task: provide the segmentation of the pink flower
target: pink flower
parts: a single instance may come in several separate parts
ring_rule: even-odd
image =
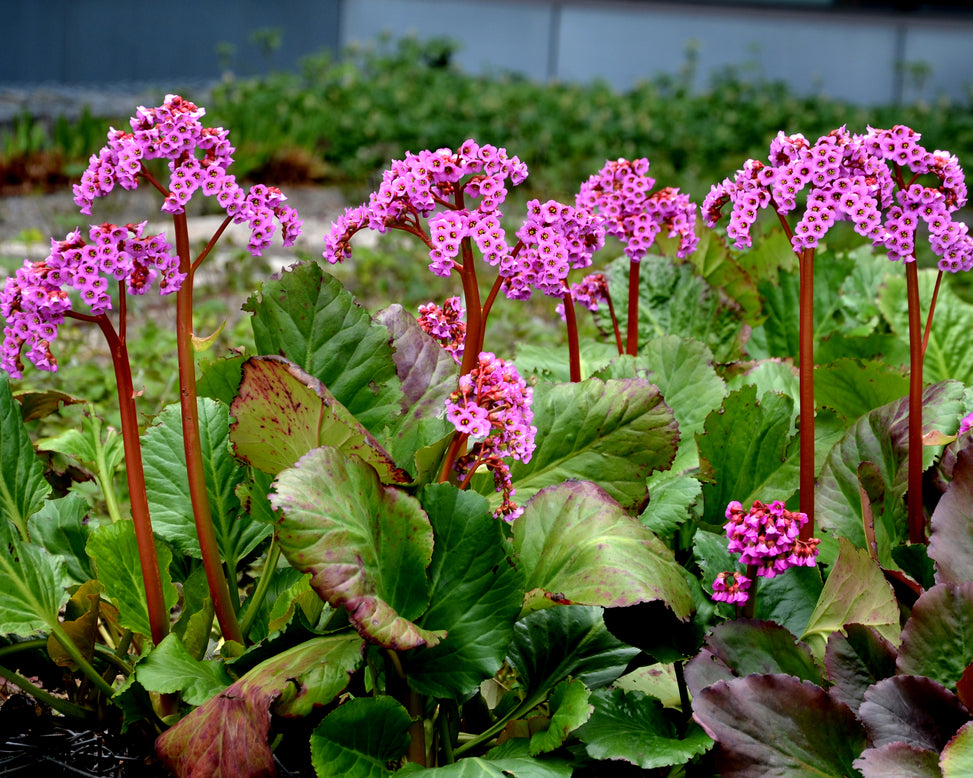
[[[752,580],[738,572],[720,572],[716,577],[712,585],[713,591],[712,599],[718,601],[741,605],[746,604],[749,598],[748,590]]]

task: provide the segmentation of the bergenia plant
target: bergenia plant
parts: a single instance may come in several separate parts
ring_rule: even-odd
[[[751,230],[761,209],[772,207],[789,238],[800,267],[800,444],[801,448],[800,507],[809,518],[801,537],[810,539],[814,528],[814,483],[813,288],[815,251],[835,222],[848,221],[877,248],[886,250],[888,259],[905,263],[908,288],[910,347],[909,483],[908,496],[910,542],[926,542],[926,524],[922,504],[922,414],[923,358],[935,307],[936,293],[926,314],[925,331],[921,320],[916,259],[916,235],[921,224],[927,227],[931,249],[940,258],[936,292],[943,273],[973,269],[973,240],[965,224],[953,221],[952,214],[965,205],[967,197],[964,175],[956,157],[944,151],[929,152],[919,144],[920,135],[908,127],[896,126],[890,130],[870,129],[864,134],[851,134],[843,126],[811,143],[802,134],[786,135],[781,131],[771,144],[768,162],[749,159],[733,178],[713,186],[703,204],[704,220],[715,226],[727,202],[732,204],[727,234],[738,249],[752,245]],[[792,225],[790,214],[800,214]]]

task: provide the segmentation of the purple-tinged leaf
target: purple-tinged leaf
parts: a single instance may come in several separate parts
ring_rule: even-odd
[[[451,392],[456,391],[459,374],[459,366],[448,352],[419,326],[415,318],[399,305],[393,305],[378,312],[374,318],[390,330],[393,358],[403,394],[402,414],[392,420],[390,429],[382,437],[396,461],[408,464],[420,448],[431,445],[452,432],[455,428],[445,417],[445,404]]]
[[[922,676],[898,675],[880,681],[868,690],[858,712],[869,738],[869,743],[876,747],[898,742],[939,753],[959,728],[970,719],[970,714],[953,693],[935,681]]]
[[[739,619],[720,624],[712,630],[700,652],[685,667],[685,678],[692,694],[696,695],[704,688],[718,681],[755,674],[784,674],[821,684],[821,671],[816,665],[809,649],[784,628],[774,622]]]
[[[933,512],[931,519],[931,534],[928,549],[929,556],[935,561],[936,581],[940,583],[960,583],[973,581],[973,446],[962,449],[958,455],[952,479]]]
[[[622,607],[655,600],[663,600],[679,618],[687,618],[693,609],[690,591],[669,549],[632,517],[598,485],[587,481],[570,481],[538,491],[526,505],[524,513],[512,524],[514,549],[526,578],[526,610],[533,610],[550,604],[552,597],[577,604]]]
[[[834,632],[828,639],[825,657],[825,662],[828,680],[833,684],[829,692],[856,712],[865,698],[865,691],[876,682],[895,674],[895,648],[876,629],[858,624],[849,624],[844,626],[844,632]]]
[[[954,688],[973,659],[973,582],[958,585],[938,584],[921,595],[915,604],[901,634],[902,641],[897,658],[898,673],[927,676],[950,688]]]
[[[973,778],[973,722],[969,722],[960,729],[943,750],[940,760],[940,764],[942,771],[942,778]]]
[[[275,474],[290,466],[311,450],[320,446],[333,446],[348,455],[355,455],[374,467],[385,483],[408,483],[412,478],[396,466],[391,457],[365,427],[335,398],[324,384],[288,360],[274,356],[252,357],[244,363],[242,382],[229,411],[235,420],[230,429],[230,435],[236,454],[263,472]]]
[[[832,697],[822,688],[787,675],[751,675],[719,682],[701,691],[693,700],[693,717],[718,744],[717,765],[723,778],[765,778],[769,776],[814,776],[840,778],[858,775],[851,764],[866,746],[864,730],[849,708]]]
[[[956,692],[959,699],[969,710],[973,711],[973,663],[971,663],[964,671],[960,679],[956,685]]]
[[[939,753],[898,742],[893,742],[877,748],[867,748],[853,764],[862,772],[863,778],[926,778],[943,778],[939,765]]]
[[[282,513],[277,536],[282,550],[292,566],[311,575],[311,587],[330,605],[347,609],[351,623],[364,637],[383,646],[400,650],[438,643],[443,633],[423,629],[412,622],[430,604],[426,571],[433,553],[433,534],[429,520],[416,499],[402,491],[382,484],[375,470],[357,457],[348,457],[336,448],[325,446],[311,451],[277,477],[271,504]]]
[[[220,693],[189,714],[157,739],[156,750],[168,768],[179,778],[262,778],[276,775],[268,739],[272,712],[294,715],[306,715],[312,705],[322,705],[332,701],[347,685],[351,674],[361,663],[364,644],[354,633],[313,639],[262,662]]]
[[[864,549],[855,547],[842,536],[839,540],[839,555],[826,581],[817,605],[802,636],[817,657],[823,657],[828,637],[850,622],[873,627],[888,640],[897,642],[899,631],[899,608],[893,592],[879,567]]]
[[[874,516],[879,558],[884,566],[891,567],[891,548],[901,542],[906,534],[905,509],[902,497],[907,489],[908,427],[908,397],[899,400],[871,411],[858,419],[830,452],[818,480],[815,515],[818,524],[836,536],[847,538],[856,546],[865,547],[858,467],[863,462],[871,462],[876,466],[885,490],[882,513]],[[947,381],[927,387],[923,393],[923,414],[924,430],[954,431],[962,406],[964,386],[956,381]],[[932,463],[934,452],[931,447],[924,447],[924,467]]]

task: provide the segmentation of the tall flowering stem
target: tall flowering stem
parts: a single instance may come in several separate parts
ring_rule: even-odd
[[[922,335],[915,261],[915,240],[918,227],[924,222],[941,273],[973,269],[973,241],[965,224],[953,221],[951,215],[966,203],[967,189],[957,158],[943,151],[929,152],[918,143],[920,136],[908,127],[897,126],[889,130],[869,128],[864,135],[851,135],[843,126],[811,143],[803,135],[779,133],[771,144],[768,163],[749,159],[733,178],[713,186],[704,203],[704,220],[712,227],[719,220],[723,206],[732,201],[732,211],[727,233],[738,249],[752,245],[750,232],[760,210],[771,205],[783,224],[801,264],[800,359],[801,374],[801,506],[813,509],[813,499],[804,493],[813,489],[813,346],[811,342],[813,251],[835,221],[849,220],[859,234],[871,240],[874,247],[885,250],[890,260],[906,262],[910,329],[909,514],[909,537],[912,542],[925,542],[921,488],[922,466],[922,357],[932,318],[932,307]],[[791,230],[785,217],[798,207],[798,198],[806,189],[803,214]],[[917,182],[922,175],[936,180],[928,186]],[[813,513],[808,512],[808,526],[813,531]],[[903,171],[907,169],[913,174],[907,181]]]
[[[799,331],[799,411],[800,430],[799,449],[800,473],[800,510],[809,520],[801,526],[801,537],[805,540],[811,537],[815,531],[813,519],[815,504],[814,488],[815,482],[815,454],[814,450],[815,436],[814,366],[813,313],[814,248],[805,248],[800,254],[799,272],[800,276]]]

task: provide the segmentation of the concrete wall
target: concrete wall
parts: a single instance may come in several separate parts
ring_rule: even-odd
[[[536,79],[587,80],[600,77],[620,89],[659,73],[676,73],[685,63],[687,46],[695,46],[699,87],[726,67],[746,65],[767,76],[787,80],[800,94],[813,92],[868,103],[894,102],[903,98],[965,97],[973,80],[973,20],[968,3],[958,3],[954,15],[857,10],[837,7],[829,0],[808,0],[790,9],[753,0],[747,3],[652,2],[648,0],[225,0],[168,0],[165,4],[143,0],[0,0],[5,35],[0,50],[0,86],[31,84],[101,84],[147,82],[163,87],[216,80],[226,68],[241,76],[295,66],[304,55],[373,39],[379,33],[449,36],[461,44],[458,61],[468,71],[514,70]],[[260,28],[280,30],[280,48],[264,52],[250,37]],[[928,72],[920,92],[897,63],[917,64]]]

